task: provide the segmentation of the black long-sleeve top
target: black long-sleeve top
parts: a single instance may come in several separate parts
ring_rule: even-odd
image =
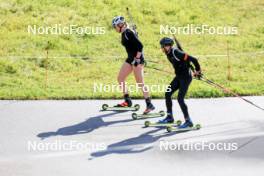
[[[121,41],[122,45],[124,46],[126,50],[128,55],[128,59],[133,60],[131,59],[135,59],[133,58],[136,57],[137,52],[142,52],[143,48],[143,45],[136,35],[131,29],[127,28],[122,34]]]
[[[193,57],[178,49],[173,47],[169,53],[167,55],[168,60],[170,61],[174,68],[176,76],[184,78],[187,77],[191,76],[191,68],[192,68],[191,64],[192,62],[195,67],[196,72],[197,71],[200,71],[200,65],[198,61],[195,57]]]

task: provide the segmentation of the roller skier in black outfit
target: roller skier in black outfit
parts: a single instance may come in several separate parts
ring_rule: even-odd
[[[192,69],[191,63],[195,66],[194,75],[193,73],[194,76],[199,78],[201,75],[201,70],[200,65],[197,59],[187,54],[178,48],[174,47],[173,46],[174,42],[171,38],[165,37],[160,40],[161,49],[166,55],[169,61],[173,66],[175,71],[176,76],[175,77],[170,84],[165,94],[166,103],[167,111],[167,117],[164,119],[159,121],[159,123],[173,123],[174,121],[172,107],[172,96],[175,91],[179,90],[178,96],[177,99],[181,109],[184,115],[185,121],[186,122],[179,127],[181,128],[192,127],[193,125],[192,121],[189,114],[187,105],[185,103],[184,99],[192,80],[192,72],[191,67]]]

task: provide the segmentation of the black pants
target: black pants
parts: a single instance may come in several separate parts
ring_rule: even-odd
[[[166,93],[165,94],[166,103],[167,111],[168,113],[172,113],[172,96],[175,91],[179,89],[178,95],[177,99],[181,109],[184,115],[184,118],[187,119],[189,118],[188,108],[184,101],[185,96],[188,90],[190,84],[192,80],[192,78],[191,76],[186,78],[181,78],[175,77],[172,81],[167,89]]]

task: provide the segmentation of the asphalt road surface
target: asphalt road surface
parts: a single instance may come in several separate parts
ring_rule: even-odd
[[[91,100],[69,101],[0,101],[0,176],[77,176],[82,175],[97,176],[117,176],[122,175],[126,176],[145,175],[194,175],[213,176],[222,175],[262,175],[264,170],[264,112],[236,98],[219,98],[217,99],[188,99],[187,102],[191,116],[194,122],[202,125],[201,130],[176,133],[178,132],[167,133],[166,129],[152,127],[144,128],[144,120],[132,120],[130,111],[121,113],[108,111],[100,112],[101,106],[104,102],[113,105],[121,100]],[[176,100],[174,101],[174,118],[184,120]],[[246,97],[250,100],[264,108],[264,97]],[[164,100],[153,100],[156,107],[156,111],[165,110]],[[142,112],[145,106],[143,100],[135,100],[134,103],[141,104],[141,109],[137,112]],[[156,121],[161,118],[154,118],[148,120]]]

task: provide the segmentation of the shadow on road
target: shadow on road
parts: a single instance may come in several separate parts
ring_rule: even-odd
[[[128,122],[133,120],[131,119],[121,120],[108,122],[104,122],[103,119],[105,117],[111,116],[122,113],[124,112],[113,112],[107,114],[91,117],[83,122],[73,125],[60,128],[56,131],[46,132],[40,133],[36,136],[38,137],[42,139],[42,140],[49,137],[61,135],[61,136],[65,136],[81,134],[89,133],[96,129],[97,129],[104,126],[108,126],[114,124]]]
[[[131,138],[115,143],[108,145],[106,150],[94,152],[89,156],[91,156],[90,160],[108,155],[113,154],[132,154],[144,152],[149,150],[153,148],[154,146],[150,143],[153,143],[159,140],[164,137],[167,137],[181,133],[185,133],[189,131],[186,131],[166,133],[165,133],[157,135],[153,134],[160,130],[164,130],[164,128],[155,128],[154,130],[150,131],[147,132],[136,137]],[[236,128],[234,129],[226,129],[214,132],[207,133],[198,135],[194,135],[187,137],[183,137],[175,139],[172,140],[175,141],[180,141],[182,140],[198,138],[207,136],[222,135],[220,134],[225,135],[234,134],[231,132],[245,134],[249,132],[255,132],[256,128],[260,128],[260,124],[252,124],[252,126]],[[219,123],[221,124],[216,124],[208,126],[205,128],[212,127],[216,127],[221,126],[228,125],[228,123]],[[238,142],[241,140],[239,139],[233,139],[230,141],[235,141],[244,145],[243,142]],[[229,122],[232,123],[240,123],[238,122]],[[251,143],[254,140],[250,140]],[[258,129],[262,132],[263,130]],[[251,131],[246,131],[248,130],[253,130]],[[254,139],[255,141],[255,137],[253,137]]]
[[[131,138],[112,144],[107,146],[107,149],[103,151],[99,151],[97,152],[91,153],[91,157],[90,160],[95,159],[93,158],[101,157],[112,154],[132,154],[144,152],[153,148],[153,145],[150,144],[153,143],[157,141],[163,137],[166,137],[174,135],[180,133],[184,133],[189,131],[173,132],[169,133],[165,133],[157,135],[153,134],[161,130],[164,130],[164,128],[160,127],[161,128],[157,127],[155,129],[142,134],[136,137]]]

